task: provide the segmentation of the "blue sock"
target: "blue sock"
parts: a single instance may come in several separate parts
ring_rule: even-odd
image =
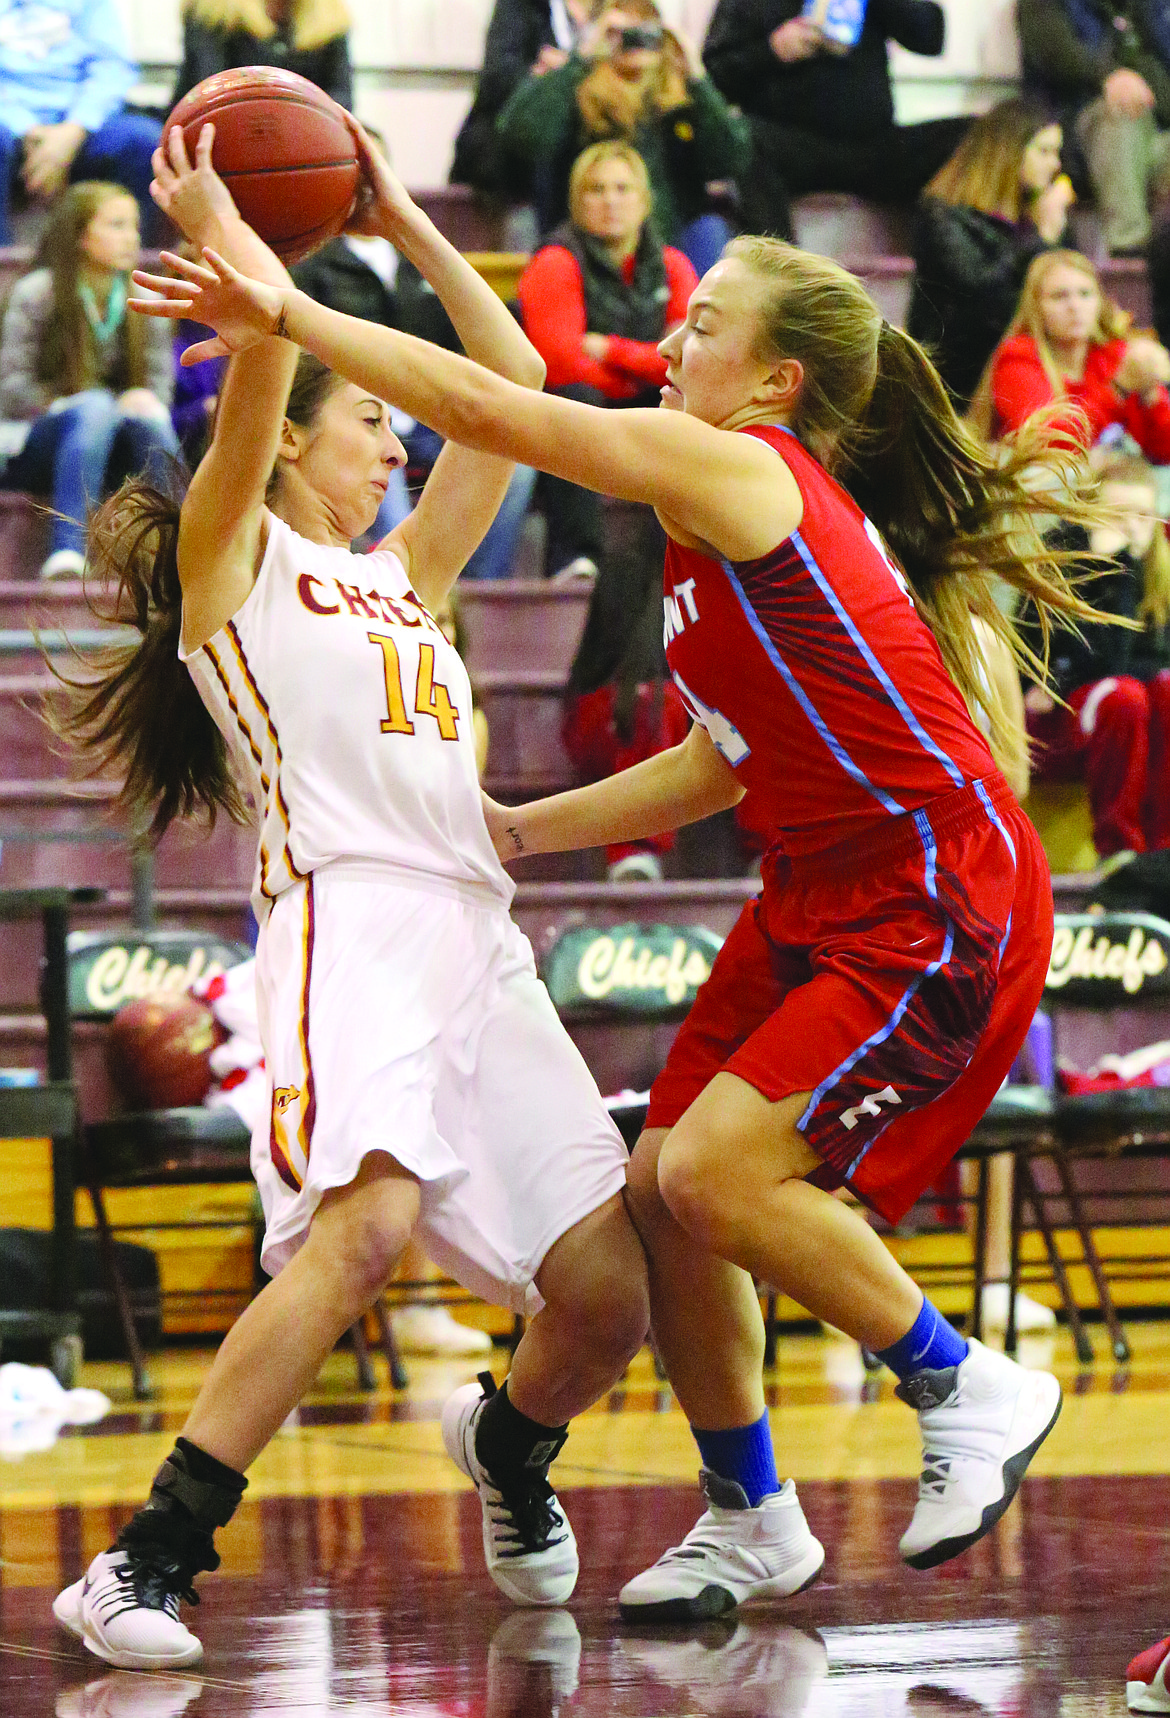
[[[747,1426],[723,1430],[703,1431],[692,1426],[692,1432],[698,1445],[704,1466],[720,1477],[738,1483],[747,1495],[750,1506],[754,1508],[767,1496],[780,1491],[767,1413],[756,1422]]]
[[[939,1370],[958,1365],[968,1354],[967,1341],[946,1321],[928,1299],[924,1299],[922,1308],[915,1322],[905,1336],[884,1350],[877,1351],[877,1357],[903,1381],[917,1372],[928,1369]]]

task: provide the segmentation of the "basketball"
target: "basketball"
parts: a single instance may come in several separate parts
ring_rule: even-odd
[[[243,218],[287,264],[299,260],[342,231],[354,207],[360,176],[356,147],[341,106],[302,76],[275,68],[249,67],[220,72],[197,85],[177,104],[165,124],[164,138],[174,124],[182,128],[188,156],[193,159],[201,128],[208,120],[216,124],[212,163],[228,187]]]
[[[106,1042],[106,1065],[110,1078],[127,1107],[133,1111],[200,1105],[211,1084],[210,1052],[223,1037],[210,1008],[181,992],[137,998],[120,1009],[110,1024]]]

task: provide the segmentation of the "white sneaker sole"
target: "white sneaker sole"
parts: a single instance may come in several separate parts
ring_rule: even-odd
[[[755,1583],[739,1594],[729,1586],[712,1581],[694,1595],[663,1599],[640,1600],[626,1597],[628,1586],[619,1594],[618,1609],[623,1620],[635,1622],[686,1624],[711,1620],[737,1610],[744,1604],[792,1597],[812,1586],[819,1579],[825,1560],[825,1550],[818,1541],[813,1540],[805,1556],[781,1576]]]
[[[1003,1494],[983,1509],[980,1524],[970,1532],[941,1540],[921,1550],[903,1553],[903,1559],[910,1567],[920,1570],[930,1569],[959,1555],[986,1535],[1004,1514],[1012,1502],[1031,1460],[1054,1427],[1062,1408],[1062,1396],[1057,1379],[1045,1374],[1037,1374],[1039,1385],[1037,1403],[1024,1425],[1013,1428],[1008,1440],[1017,1446],[1003,1462],[1001,1467]]]
[[[173,1655],[139,1654],[115,1650],[85,1618],[81,1599],[83,1580],[63,1590],[52,1603],[52,1610],[57,1622],[69,1632],[81,1640],[88,1650],[101,1660],[121,1669],[140,1670],[181,1668],[200,1662],[203,1656],[202,1644],[195,1639],[193,1646]]]

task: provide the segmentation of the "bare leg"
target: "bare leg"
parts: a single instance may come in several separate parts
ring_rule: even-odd
[[[754,1425],[764,1412],[762,1373],[765,1332],[755,1288],[748,1273],[703,1248],[683,1229],[664,1202],[658,1183],[658,1164],[667,1129],[645,1131],[631,1157],[628,1192],[631,1214],[647,1251],[652,1325],[657,1345],[676,1395],[691,1425],[706,1431]]]
[[[221,1346],[183,1429],[183,1437],[231,1468],[244,1472],[302,1398],[340,1337],[368,1307],[387,1282],[418,1218],[418,1182],[385,1153],[367,1155],[353,1183],[324,1195],[301,1250],[245,1310]]]
[[[700,1244],[787,1293],[817,1317],[839,1328],[877,1352],[900,1340],[913,1325],[923,1305],[923,1295],[858,1212],[802,1178],[821,1162],[794,1125],[808,1102],[807,1092],[773,1103],[735,1075],[719,1073],[670,1134],[660,1156],[658,1176],[664,1200],[683,1228]]]
[[[545,1258],[535,1280],[546,1304],[529,1324],[517,1348],[508,1380],[508,1396],[520,1412],[544,1426],[561,1426],[601,1397],[619,1378],[644,1341],[649,1321],[645,1257],[620,1195],[616,1195],[559,1238]]]

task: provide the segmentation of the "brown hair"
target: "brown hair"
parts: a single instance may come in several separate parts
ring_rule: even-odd
[[[37,375],[58,397],[83,391],[97,385],[99,374],[97,344],[79,293],[84,256],[81,247],[87,228],[102,207],[114,198],[133,201],[129,192],[117,184],[99,181],[82,181],[69,186],[57,200],[37,251],[37,266],[49,269],[52,282],[51,308],[37,356]],[[126,311],[118,333],[125,362],[125,388],[147,385],[145,321]]]
[[[182,625],[182,596],[177,563],[181,505],[178,499],[137,478],[126,483],[98,509],[90,521],[87,564],[87,593],[92,611],[102,618],[128,618],[141,637],[129,646],[118,645],[82,665],[81,677],[72,680],[54,669],[59,684],[47,701],[46,717],[57,734],[85,750],[87,775],[118,771],[123,777],[117,804],[135,829],[147,827],[156,842],[175,817],[204,813],[213,825],[219,809],[241,822],[248,814],[231,773],[225,742],[179,656]],[[293,424],[311,429],[325,401],[343,380],[310,353],[301,352],[284,414]],[[271,504],[279,490],[279,460],[269,481],[266,498]],[[97,605],[95,587],[113,598]]]
[[[960,146],[924,189],[924,194],[950,204],[968,206],[1015,223],[1021,216],[1024,198],[1020,177],[1025,151],[1038,133],[1056,123],[1051,114],[1035,100],[1015,97],[1001,102],[973,121]]]
[[[258,40],[269,40],[277,34],[277,27],[267,10],[264,0],[184,0],[183,16],[223,34],[242,30]],[[351,15],[343,0],[290,0],[293,46],[300,51],[310,51],[349,33],[352,23]]]
[[[1140,610],[1141,617],[1159,627],[1164,627],[1170,617],[1170,541],[1163,521],[1158,518],[1150,545],[1142,561],[1143,581],[1143,599]],[[1157,482],[1154,470],[1143,456],[1123,451],[1109,452],[1096,466],[1101,485],[1113,483],[1146,486],[1157,497]]]
[[[615,160],[622,162],[629,167],[637,182],[648,214],[652,205],[652,196],[647,168],[642,157],[631,144],[619,138],[594,143],[582,151],[576,158],[571,169],[568,186],[568,207],[571,220],[580,227],[579,208],[584,182],[594,168],[606,161]]]
[[[639,125],[686,104],[686,56],[673,34],[665,29],[663,47],[657,61],[639,80],[622,78],[607,59],[600,59],[579,85],[575,99],[586,130],[595,137],[631,137]],[[655,0],[599,0],[590,14],[595,20],[611,9],[620,10],[645,23],[662,25],[662,18]]]
[[[1021,334],[1027,334],[1035,343],[1042,367],[1051,386],[1054,401],[1067,398],[1065,383],[1045,330],[1040,300],[1048,275],[1057,267],[1071,268],[1091,279],[1099,294],[1098,316],[1089,336],[1089,345],[1103,345],[1126,335],[1130,330],[1131,318],[1102,288],[1096,269],[1081,253],[1065,248],[1045,252],[1036,257],[1028,268],[1016,312],[985,369],[971,402],[967,417],[980,436],[991,437],[996,429],[992,379],[997,356],[1002,345]]]
[[[1065,568],[1084,558],[1046,547],[1040,531],[1055,512],[1087,526],[1099,521],[1095,478],[1084,455],[1038,418],[1026,425],[1004,457],[993,456],[960,419],[934,366],[916,341],[887,322],[861,283],[837,264],[770,238],[740,237],[724,253],[740,259],[768,287],[761,346],[768,355],[800,360],[805,376],[790,426],[810,452],[849,489],[903,570],[914,604],[934,635],[948,669],[970,707],[987,708],[993,749],[1004,764],[1018,763],[1023,743],[997,698],[988,694],[971,617],[977,614],[1008,645],[1017,663],[1045,684],[1052,611],[1075,620],[1099,618],[1071,584]],[[1036,604],[1042,633],[1043,660],[1030,651],[995,602],[992,581],[998,577]]]

